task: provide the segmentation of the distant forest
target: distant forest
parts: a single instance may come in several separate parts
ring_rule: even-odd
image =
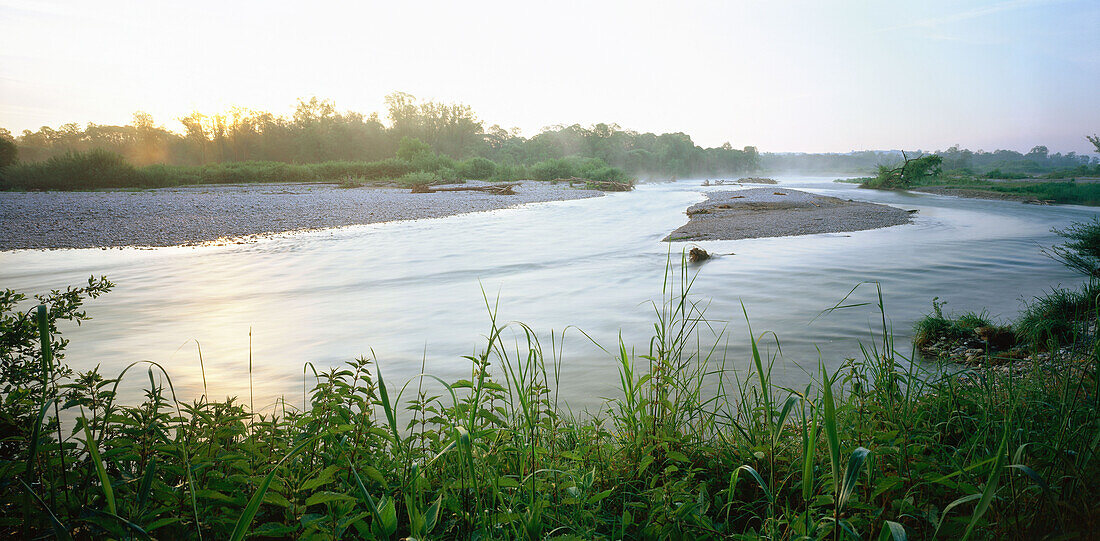
[[[15,141],[20,162],[38,162],[69,153],[103,149],[119,154],[135,166],[158,164],[189,166],[237,162],[281,162],[300,165],[327,162],[371,162],[395,157],[403,138],[414,138],[429,145],[434,152],[458,160],[482,156],[504,167],[522,167],[570,157],[596,158],[637,178],[659,178],[728,175],[758,171],[761,159],[755,147],[736,149],[727,144],[714,148],[701,148],[685,133],[637,133],[612,124],[553,126],[528,139],[497,125],[486,127],[469,106],[418,100],[407,93],[393,93],[386,97],[389,125],[384,125],[377,113],[339,112],[332,101],[316,99],[300,100],[291,118],[238,107],[210,116],[196,112],[179,119],[185,130],[179,134],[157,125],[151,115],[136,112],[131,125],[119,126],[65,124],[56,128],[43,127],[37,131],[26,130],[14,139],[7,130],[0,129],[0,136]]]
[[[1055,172],[1090,174],[1100,163],[1100,159],[1072,152],[1051,154],[1046,146],[1036,146],[1026,154],[1011,150],[973,151],[955,145],[946,150],[928,151],[906,151],[909,157],[932,154],[942,157],[942,170],[947,174],[985,176],[992,172],[1015,177],[1035,176]],[[902,150],[885,151],[858,151],[846,153],[762,153],[761,166],[764,171],[834,174],[873,174],[879,165],[893,166],[902,163]]]
[[[830,174],[870,174],[879,166],[901,163],[902,151],[861,151],[845,153],[759,153],[756,147],[734,148],[728,143],[712,148],[700,147],[685,133],[640,133],[611,124],[552,126],[529,138],[495,124],[487,128],[468,105],[417,100],[413,95],[398,92],[386,96],[388,126],[377,113],[339,112],[332,101],[315,98],[299,100],[292,117],[242,108],[209,115],[196,112],[179,119],[185,130],[181,134],[158,125],[149,114],[138,112],[126,126],[67,123],[56,128],[44,127],[15,136],[0,127],[0,157],[0,166],[16,161],[27,164],[94,150],[108,150],[138,168],[155,164],[186,167],[254,163],[317,164],[335,162],[383,162],[392,166],[403,142],[424,145],[444,160],[430,167],[414,166],[407,170],[430,170],[444,178],[458,178],[478,157],[493,161],[492,178],[509,179],[544,171],[546,176],[605,168],[616,178],[627,176],[640,179],[707,178],[764,171]],[[971,175],[1002,174],[1014,177],[1064,172],[1095,170],[1100,161],[1086,155],[1050,153],[1046,146],[1037,146],[1025,154],[1011,150],[973,151],[956,147],[930,153],[943,157],[943,171]],[[578,159],[588,160],[586,167],[575,167]]]

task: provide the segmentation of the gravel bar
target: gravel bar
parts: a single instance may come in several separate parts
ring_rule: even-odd
[[[0,250],[185,245],[256,235],[403,220],[433,218],[512,207],[529,203],[597,197],[603,192],[527,180],[514,188],[516,195],[496,195],[474,191],[414,194],[408,189],[367,187],[342,189],[330,184],[258,184],[193,186],[137,191],[75,192],[0,192]],[[462,186],[477,186],[489,183],[469,181]]]
[[[906,210],[879,204],[840,199],[795,190],[770,188],[754,188],[742,190],[709,192],[707,200],[687,208],[689,222],[671,233],[664,241],[729,240],[844,232],[881,228],[909,223],[912,215]]]

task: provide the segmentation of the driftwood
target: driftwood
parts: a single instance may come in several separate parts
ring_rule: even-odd
[[[495,195],[515,195],[514,188],[518,183],[512,183],[510,184],[505,184],[478,186],[464,186],[456,187],[434,188],[428,185],[417,185],[412,187],[412,193],[428,193],[445,192],[468,191],[476,191],[488,193]]]
[[[603,191],[630,191],[634,188],[633,184],[613,181],[600,181],[576,177],[560,178],[552,180],[551,183],[567,182],[572,188],[576,184],[580,184],[585,187],[589,187]]]

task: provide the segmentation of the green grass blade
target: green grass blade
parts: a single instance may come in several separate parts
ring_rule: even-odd
[[[156,471],[156,457],[154,456],[150,458],[140,484],[138,494],[138,508],[143,509],[150,493],[153,479]]]
[[[802,483],[803,495],[803,500],[808,502],[812,496],[814,483],[813,474],[814,459],[816,451],[817,441],[820,434],[820,428],[818,425],[818,416],[815,410],[811,415],[811,419],[808,432],[803,428],[805,434],[803,461]]]
[[[245,536],[252,522],[275,475],[282,464],[315,442],[319,436],[315,436],[300,443],[275,464],[272,469],[260,485],[248,503],[244,511],[238,520],[230,537],[230,541],[241,541]]]
[[[823,418],[827,442],[829,447],[831,471],[834,484],[834,494],[839,494],[840,486],[840,445],[837,424],[836,409],[832,386],[833,382],[826,369],[822,368],[823,378]]]
[[[869,450],[863,447],[857,447],[851,454],[845,471],[840,493],[837,498],[837,504],[841,510],[853,493],[863,466],[870,452]]]
[[[32,428],[32,432],[30,440],[26,468],[26,475],[29,482],[33,482],[35,461],[37,455],[41,437],[41,426],[50,405],[54,403],[57,399],[51,399],[43,404],[40,409],[36,418],[36,422]]]
[[[1006,452],[1007,444],[1010,431],[1011,419],[1006,422],[1004,433],[997,451],[996,461],[989,475],[980,500],[975,508],[963,538],[964,541],[969,538],[973,531],[974,527],[990,506],[997,490],[1002,473],[1007,459]]]
[[[116,504],[113,490],[102,459],[98,450],[97,445],[91,434],[87,421],[85,419],[83,427],[86,439],[85,441],[86,447],[101,484],[107,504],[110,514],[117,514]]]
[[[972,494],[958,498],[945,507],[941,514],[941,517],[933,534],[932,539],[936,539],[940,530],[942,527],[950,511],[956,507],[981,498],[981,494]]]
[[[380,401],[387,419],[388,424],[391,430],[394,440],[394,445],[398,446],[401,441],[395,412],[389,398],[387,387],[384,382],[380,365],[376,365],[376,370],[378,382],[378,388],[380,395]]]
[[[887,520],[884,525],[879,537],[879,541],[886,541],[890,540],[895,541],[907,541],[907,535],[904,527],[900,524],[896,522]]]
[[[67,529],[60,521],[49,507],[34,491],[30,486],[21,479],[15,479],[22,487],[38,504],[47,514],[50,518],[54,531],[55,535],[58,539],[63,541],[67,540],[71,541],[71,537]]]

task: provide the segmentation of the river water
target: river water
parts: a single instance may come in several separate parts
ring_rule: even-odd
[[[617,395],[616,361],[577,330],[581,329],[607,350],[616,351],[619,337],[641,354],[647,350],[655,318],[652,302],[660,302],[670,246],[660,240],[686,221],[685,208],[703,199],[703,188],[698,180],[641,185],[633,192],[435,219],[386,223],[276,236],[245,244],[147,249],[24,251],[0,253],[0,286],[30,293],[83,283],[90,274],[105,275],[117,284],[116,290],[86,305],[93,321],[61,327],[71,341],[65,362],[79,371],[97,366],[111,376],[135,360],[153,360],[166,365],[181,399],[195,399],[204,389],[196,343],[201,345],[206,383],[211,398],[249,395],[249,348],[256,408],[269,406],[280,396],[300,402],[306,361],[322,369],[362,355],[376,356],[389,382],[400,383],[425,370],[448,381],[469,376],[470,363],[461,357],[483,349],[489,324],[486,296],[502,322],[523,321],[540,334],[548,351],[551,329],[558,339],[566,328],[559,395],[574,410],[600,407],[602,397]],[[732,368],[748,369],[749,352],[743,303],[754,333],[774,331],[782,348],[774,373],[779,384],[803,386],[820,358],[831,368],[856,355],[881,323],[877,308],[868,305],[820,315],[862,281],[879,281],[898,348],[908,352],[913,322],[930,309],[933,296],[947,301],[946,311],[985,310],[996,320],[1014,318],[1027,299],[1057,285],[1076,286],[1082,280],[1039,252],[1059,240],[1049,229],[1096,217],[1097,209],[863,190],[825,178],[780,177],[780,186],[919,210],[912,224],[862,232],[697,243],[712,253],[728,254],[697,267],[692,297],[707,302],[706,317],[725,334],[718,352]],[[129,376],[122,392],[133,401],[147,380],[142,371]],[[848,302],[876,302],[875,287],[861,286]],[[671,245],[677,261],[685,244]],[[774,337],[766,350],[776,353]]]

